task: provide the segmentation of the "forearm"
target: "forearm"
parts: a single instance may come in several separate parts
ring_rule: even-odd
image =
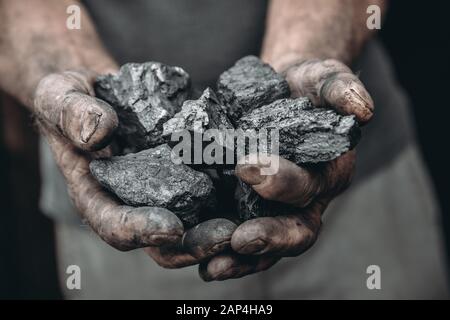
[[[262,53],[262,58],[279,70],[283,70],[289,65],[304,59],[317,58],[323,59],[330,58],[336,59],[348,64],[358,53],[364,43],[370,36],[372,31],[367,28],[366,21],[368,15],[366,11],[368,6],[372,4],[379,5],[383,10],[385,6],[385,0],[271,0],[268,15],[266,33]]]
[[[40,79],[51,73],[72,69],[87,69],[97,72],[101,72],[114,68],[115,64],[112,58],[105,51],[87,14],[86,10],[79,4],[82,9],[81,20],[81,30],[71,30],[66,27],[66,20],[68,16],[66,10],[69,5],[76,3],[76,1],[57,0],[0,0],[0,88],[15,97],[27,106],[31,106],[35,89]]]

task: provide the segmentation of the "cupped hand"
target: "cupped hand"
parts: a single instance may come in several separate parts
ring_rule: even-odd
[[[272,155],[265,159],[257,158],[244,161],[236,166],[236,175],[255,190],[263,198],[289,204],[298,209],[295,214],[256,218],[245,222],[236,229],[231,240],[232,252],[220,254],[201,264],[199,270],[201,277],[207,281],[237,278],[268,269],[283,257],[290,257],[299,255],[311,247],[317,239],[322,222],[321,218],[330,201],[349,186],[354,171],[356,152],[352,150],[329,162],[310,167],[301,167],[287,160]],[[372,118],[374,108],[372,99],[358,78],[347,66],[336,60],[307,60],[289,67],[285,74],[294,97],[307,96],[315,106],[334,108],[340,114],[353,115],[362,126]],[[271,161],[279,161],[279,169],[275,175],[263,175],[261,169]]]
[[[118,117],[110,105],[95,97],[93,86],[96,74],[86,71],[69,71],[61,73],[51,74],[42,79],[35,90],[34,103],[34,110],[40,130],[50,146],[57,164],[65,178],[70,196],[82,217],[103,240],[115,248],[124,251],[142,247],[159,265],[169,268],[175,268],[198,263],[220,251],[227,239],[215,238],[204,238],[206,248],[194,256],[181,249],[181,242],[184,232],[183,224],[177,216],[168,210],[155,207],[133,207],[125,205],[101,186],[90,173],[89,164],[93,158],[111,156],[111,151],[108,146],[118,125]],[[214,246],[214,241],[223,244]],[[230,234],[228,234],[228,245],[230,240]]]

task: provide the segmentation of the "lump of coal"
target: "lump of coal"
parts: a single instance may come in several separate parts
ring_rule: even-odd
[[[182,164],[175,164],[171,158],[171,149],[165,143],[155,148],[142,151],[138,153],[91,161],[90,169],[95,178],[105,187],[116,195],[128,205],[137,206],[153,206],[165,208],[174,212],[188,227],[197,224],[201,219],[201,213],[203,209],[212,208],[215,202],[214,189],[211,179],[204,173],[198,172]]]
[[[195,100],[188,100],[184,102],[181,111],[163,125],[163,136],[169,145],[173,147],[180,142],[183,143],[186,138],[183,136],[173,136],[172,134],[181,132],[188,133],[190,138],[189,145],[184,146],[190,150],[190,157],[186,156],[184,160],[189,161],[189,164],[203,168],[212,166],[210,165],[206,165],[204,159],[201,161],[195,161],[195,154],[201,152],[207,147],[210,152],[212,160],[222,159],[215,162],[212,167],[225,162],[226,150],[226,144],[225,135],[227,129],[233,129],[233,126],[227,116],[214,93],[211,89],[207,88],[199,99]],[[219,129],[213,133],[212,131],[207,132],[208,129]],[[217,154],[217,159],[213,157]]]
[[[297,164],[324,162],[329,161],[348,151],[356,145],[360,136],[360,130],[354,116],[343,116],[330,109],[314,107],[307,97],[296,99],[281,99],[256,109],[240,118],[238,122],[238,127],[245,130],[252,129],[265,129],[269,130],[278,129],[279,135],[279,155]]]
[[[282,76],[274,71],[272,67],[264,63],[258,58],[254,56],[247,56],[237,61],[235,65],[220,75],[217,85],[219,98],[225,105],[230,118],[234,122],[242,115],[254,109],[272,102],[278,99],[286,98],[290,96],[290,92],[288,84]]]
[[[209,88],[207,88],[198,100],[188,100],[183,103],[181,111],[163,125],[163,136],[168,137],[174,132],[186,130],[194,132],[204,133],[208,129],[229,129],[233,127],[213,91]]]
[[[137,151],[163,143],[161,135],[163,124],[180,110],[182,103],[189,97],[190,77],[183,69],[155,62],[147,62],[145,63],[130,63],[123,65],[117,75],[107,75],[98,77],[94,85],[96,96],[111,104],[118,114],[119,118],[119,127],[117,133],[118,143],[121,148],[130,151]]]
[[[353,148],[358,142],[360,135],[360,130],[354,116],[342,116],[332,110],[314,107],[307,98],[285,99],[278,100],[269,105],[263,106],[242,117],[238,122],[238,126],[243,129],[279,129],[279,155],[299,165],[329,161],[334,159]],[[252,218],[279,215],[284,215],[297,212],[294,207],[277,202],[263,199],[249,186],[240,180],[235,196],[238,202],[239,217],[244,221]]]

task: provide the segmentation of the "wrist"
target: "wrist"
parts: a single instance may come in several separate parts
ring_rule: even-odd
[[[296,52],[287,52],[282,54],[276,55],[266,52],[261,53],[261,59],[266,62],[270,64],[278,73],[285,73],[291,66],[298,65],[307,60],[313,59],[313,55],[301,54]]]

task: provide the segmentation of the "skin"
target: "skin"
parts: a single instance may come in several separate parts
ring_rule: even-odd
[[[181,249],[181,241],[185,231],[181,222],[174,214],[165,209],[145,207],[136,208],[124,205],[99,185],[89,171],[89,163],[94,157],[111,155],[108,145],[118,124],[118,118],[110,105],[94,97],[93,81],[97,75],[117,72],[118,66],[102,46],[86,11],[82,8],[82,30],[70,30],[66,28],[66,7],[73,4],[83,5],[75,1],[55,0],[0,0],[0,88],[17,99],[34,113],[39,130],[46,139],[57,163],[66,180],[69,193],[81,216],[102,239],[112,246],[122,251],[143,248],[160,265],[167,268],[175,268],[197,263],[217,253],[219,247],[214,245],[214,241],[221,243],[230,239],[231,233],[222,236],[228,239],[204,237],[208,248],[195,258]]]
[[[270,4],[262,53],[262,59],[272,65],[276,70],[285,74],[294,97],[303,96],[309,97],[314,105],[334,108],[338,113],[355,115],[356,119],[363,125],[372,118],[374,107],[372,99],[357,76],[347,66],[357,55],[372,32],[366,28],[367,10],[368,5],[375,4],[385,9],[385,1],[343,0],[272,0]],[[267,160],[255,165],[237,165],[236,174],[264,198],[289,203],[298,208],[298,214],[287,216],[267,217],[250,220],[240,225],[233,234],[231,241],[232,248],[236,253],[223,253],[202,264],[199,269],[200,276],[206,281],[236,278],[268,269],[283,257],[298,256],[312,246],[318,237],[322,222],[321,217],[331,200],[342,192],[349,186],[354,171],[356,152],[353,150],[313,170],[300,167],[284,159],[278,159],[280,166],[277,174],[263,176],[260,169],[267,164]]]
[[[207,281],[235,278],[267,269],[284,256],[296,256],[308,249],[316,240],[321,224],[321,216],[330,201],[348,186],[354,168],[355,152],[350,152],[315,170],[301,168],[286,160],[280,159],[280,170],[275,176],[260,175],[260,165],[239,165],[236,169],[237,175],[247,182],[263,197],[292,204],[300,208],[297,215],[255,219],[241,224],[236,230],[220,239],[212,237],[204,240],[212,250],[196,250],[196,256],[189,254],[180,243],[185,230],[177,217],[166,209],[145,207],[135,208],[124,205],[103,189],[90,174],[88,164],[95,157],[109,155],[108,145],[118,124],[117,116],[109,105],[93,97],[92,82],[96,75],[116,72],[118,66],[102,46],[87,12],[82,8],[82,30],[65,29],[67,5],[80,3],[66,0],[0,0],[0,88],[17,99],[35,114],[39,129],[48,142],[58,165],[66,180],[69,193],[83,218],[102,239],[119,250],[142,248],[160,265],[167,268],[176,268],[199,263],[200,276]],[[378,4],[383,7],[383,1],[345,0],[271,0],[262,55],[263,59],[285,74],[294,96],[309,96],[314,104],[332,107],[343,114],[353,114],[363,124],[370,120],[373,112],[373,102],[363,85],[345,64],[351,62],[371,33],[365,26],[366,9],[369,4]],[[221,252],[223,243],[231,237],[232,252]]]

